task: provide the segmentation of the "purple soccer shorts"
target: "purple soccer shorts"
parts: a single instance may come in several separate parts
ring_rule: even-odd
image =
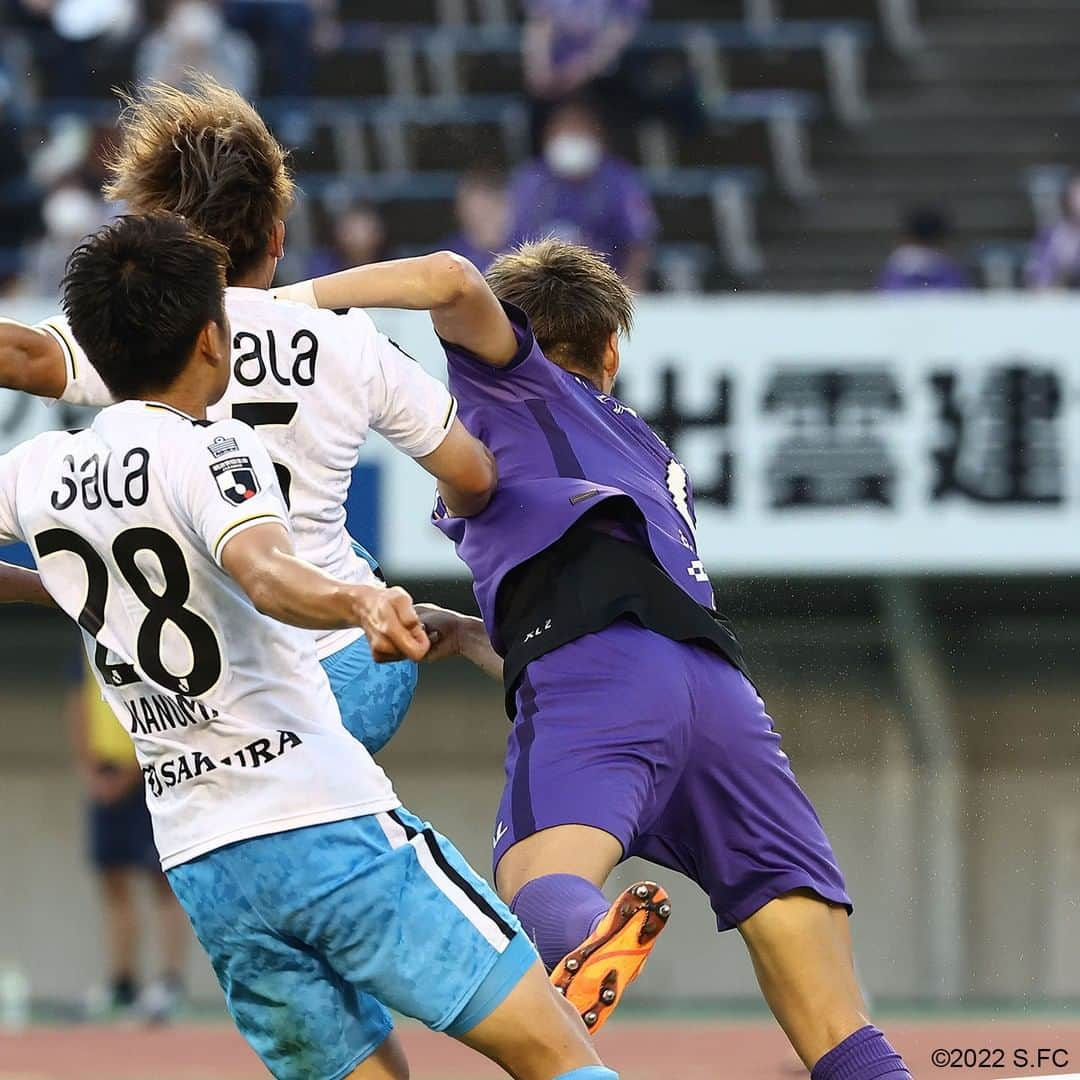
[[[516,692],[517,715],[508,742],[505,787],[495,828],[494,863],[515,843],[543,829],[570,823],[602,828],[620,841],[625,857],[637,856],[690,877],[708,894],[721,931],[736,926],[773,899],[799,889],[808,889],[828,901],[851,907],[843,878],[819,818],[798,784],[763,703],[752,684],[726,660],[706,647],[672,641],[623,619],[600,632],[585,636],[530,663]]]

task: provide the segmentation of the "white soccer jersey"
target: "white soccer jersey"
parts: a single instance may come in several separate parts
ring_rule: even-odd
[[[376,581],[367,563],[353,551],[346,529],[344,504],[360,450],[371,428],[411,457],[423,457],[438,448],[456,417],[456,404],[449,391],[376,329],[368,314],[357,309],[341,315],[274,298],[265,290],[228,288],[225,305],[232,329],[233,375],[224,399],[207,411],[210,419],[237,418],[256,428],[274,463],[291,511],[297,554],[337,577],[362,584]],[[68,382],[61,400],[78,405],[104,406],[112,402],[109,392],[77,343],[62,316],[41,323],[61,343],[68,366]],[[344,647],[358,635],[354,630],[318,634],[318,652],[322,658]]]
[[[270,456],[250,428],[233,420],[205,426],[166,406],[130,401],[103,410],[85,432],[46,432],[0,458],[0,542],[23,538],[31,547],[48,592],[83,629],[87,652],[105,698],[130,733],[144,774],[157,845],[165,869],[237,840],[394,808],[399,804],[386,777],[359,742],[346,732],[310,635],[262,615],[218,563],[228,542],[250,526],[286,519]]]

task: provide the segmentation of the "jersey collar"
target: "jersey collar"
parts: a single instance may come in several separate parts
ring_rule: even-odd
[[[159,402],[141,400],[138,404],[144,408],[156,412],[163,412],[170,413],[175,416],[190,423],[197,423],[196,418],[167,404]]]

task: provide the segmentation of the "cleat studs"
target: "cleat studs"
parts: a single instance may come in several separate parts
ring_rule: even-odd
[[[661,918],[666,919],[670,916],[671,910],[671,905],[668,903],[664,903],[657,909],[657,913]]]
[[[650,891],[648,886],[644,884],[641,884],[634,889],[634,895],[640,899],[646,899],[650,896]]]
[[[583,1014],[583,1020],[586,1026],[590,1028],[596,1024],[598,1020],[598,1015],[595,1011],[591,1010]]]
[[[602,1003],[606,1005],[612,1005],[616,999],[616,993],[614,989],[606,988],[601,993],[600,998]]]
[[[565,966],[567,971],[573,973],[579,970],[580,964],[579,960],[575,958],[566,959]]]

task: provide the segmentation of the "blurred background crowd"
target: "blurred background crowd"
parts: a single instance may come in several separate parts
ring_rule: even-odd
[[[146,78],[182,84],[188,70],[206,71],[255,100],[293,153],[302,193],[290,225],[288,276],[304,276],[381,258],[451,246],[481,265],[519,238],[550,232],[604,250],[636,288],[668,291],[1055,288],[1080,282],[1080,180],[1072,179],[1061,124],[1080,107],[1080,81],[1061,68],[1059,43],[1038,31],[1039,11],[1021,11],[1015,27],[1004,4],[991,34],[978,32],[979,4],[927,2],[917,18],[908,0],[328,0],[1,0],[0,21],[0,290],[52,295],[73,242],[113,213],[98,193],[117,108],[112,90]],[[1080,14],[1051,6],[1044,13],[1067,33]]]
[[[0,0],[0,312],[32,323],[53,313],[65,261],[75,243],[118,210],[100,196],[119,105],[112,88],[206,72],[251,97],[291,153],[300,195],[288,222],[284,282],[394,256],[452,248],[482,267],[517,240],[550,233],[600,249],[643,296],[618,392],[650,421],[694,474],[700,550],[742,634],[792,755],[858,894],[862,978],[878,1002],[956,1002],[996,1002],[1027,1017],[1032,1001],[1074,1017],[1080,996],[1080,831],[1077,645],[1080,640],[1079,311],[1072,298],[1031,295],[1080,286],[1080,162],[1074,133],[1080,112],[1079,0]],[[215,1006],[220,996],[155,869],[138,769],[125,736],[88,686],[66,621],[15,610],[0,615],[0,1035],[29,997],[64,1017],[139,1013],[166,1020],[182,1000]],[[385,756],[405,801],[446,828],[477,866],[487,866],[506,730],[498,689],[461,665],[426,670],[410,719]],[[431,485],[412,464],[373,439],[353,476],[349,528],[417,598],[472,609],[463,569],[426,523]],[[709,1005],[702,1022],[756,996],[752,971],[735,941],[719,939],[701,899],[678,879],[671,885],[679,914],[641,985],[639,1001]],[[44,428],[82,425],[84,415],[0,394],[0,451]],[[427,320],[383,311],[378,323],[423,363],[439,355]],[[869,293],[951,293],[922,305]]]

